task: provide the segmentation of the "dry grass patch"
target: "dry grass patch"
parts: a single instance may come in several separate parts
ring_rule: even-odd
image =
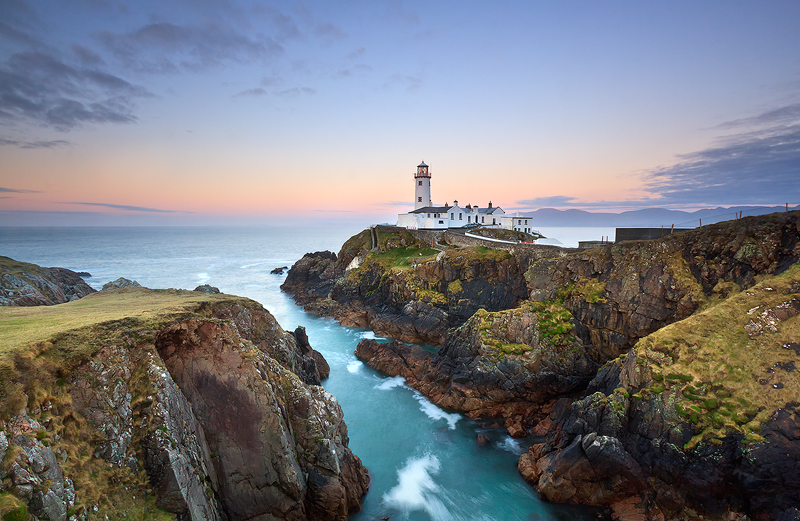
[[[765,278],[758,284],[684,320],[667,326],[639,341],[635,348],[637,362],[649,368],[654,382],[649,391],[657,393],[667,391],[676,392],[677,401],[675,407],[679,415],[699,428],[701,433],[690,443],[690,447],[705,438],[717,439],[733,431],[745,436],[747,441],[759,441],[760,424],[768,420],[774,412],[788,403],[800,401],[800,353],[793,348],[800,340],[800,316],[796,308],[800,306],[800,264],[796,264],[781,276]]]

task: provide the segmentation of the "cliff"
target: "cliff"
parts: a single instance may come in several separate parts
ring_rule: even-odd
[[[629,242],[566,255],[525,255],[465,248],[437,254],[404,256],[408,265],[380,263],[392,250],[355,254],[353,244],[338,255],[326,254],[328,268],[315,270],[329,288],[305,293],[309,307],[347,321],[344,305],[363,314],[357,324],[404,341],[430,340],[441,348],[435,354],[418,346],[362,340],[355,354],[386,374],[401,375],[436,404],[477,416],[501,416],[513,436],[532,432],[548,439],[520,458],[520,472],[551,501],[615,506],[618,518],[628,508],[640,519],[736,518],[746,513],[760,519],[793,519],[800,492],[796,480],[800,442],[793,383],[799,335],[795,326],[797,262],[800,258],[800,212],[788,212],[721,223],[651,241]],[[479,300],[494,283],[508,298]],[[480,289],[457,298],[467,279]],[[655,349],[657,335],[676,335]],[[422,332],[424,320],[434,323],[433,334]],[[524,276],[525,290],[520,294],[516,275]],[[318,266],[313,255],[303,261]]]
[[[479,309],[498,311],[514,307],[528,296],[523,267],[516,257],[505,251],[488,249],[484,247],[453,248],[443,251],[434,249],[404,230],[386,227],[377,230],[378,245],[370,249],[369,229],[345,242],[338,256],[330,252],[318,252],[306,255],[290,269],[282,288],[308,311],[324,316],[332,316],[345,325],[371,328],[377,333],[409,342],[441,345],[449,328],[461,325]]]
[[[0,306],[28,306],[51,305],[63,303],[79,299],[95,291],[75,272],[62,268],[46,268],[0,256]]]
[[[612,505],[634,496],[649,517],[685,518],[694,509],[718,516],[730,510],[748,512],[757,519],[795,519],[791,510],[800,499],[800,377],[796,371],[800,345],[800,263],[780,275],[771,277],[688,318],[665,327],[639,340],[631,350],[605,365],[590,384],[583,398],[572,403],[564,401],[549,415],[554,424],[543,444],[535,445],[520,460],[520,471],[549,501]]]
[[[95,293],[75,302],[48,307],[0,309],[0,409],[0,514],[30,512],[40,519],[220,519],[346,520],[350,510],[357,509],[370,481],[366,470],[348,447],[347,429],[337,400],[319,385],[324,359],[309,347],[303,330],[285,332],[261,305],[244,298],[187,291],[132,288]]]

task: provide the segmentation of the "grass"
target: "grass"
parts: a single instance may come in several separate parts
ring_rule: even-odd
[[[373,253],[368,256],[369,261],[376,262],[387,270],[409,268],[416,262],[431,260],[431,258],[435,258],[439,251],[426,246],[421,247],[396,247],[382,253],[378,254]]]
[[[788,317],[778,323],[775,331],[764,330],[762,334],[750,338],[744,327],[766,310],[775,309],[794,299],[800,300],[800,295],[790,293],[793,283],[800,283],[800,264],[796,264],[780,276],[766,278],[751,288],[736,294],[681,321],[665,327],[639,341],[635,346],[636,358],[647,368],[658,385],[650,391],[673,392],[677,398],[675,408],[679,415],[698,429],[698,434],[686,447],[691,448],[704,439],[718,439],[731,432],[743,435],[746,443],[760,440],[758,433],[761,423],[767,421],[775,411],[790,402],[800,401],[800,370],[786,371],[782,366],[796,360],[795,352],[782,346],[800,340],[800,314]]]
[[[235,297],[224,295],[211,295],[197,292],[181,290],[147,290],[140,288],[127,288],[119,290],[94,293],[76,301],[52,306],[6,307],[0,308],[0,359],[15,350],[33,343],[45,341],[75,330],[110,322],[133,319],[144,322],[159,316],[183,313],[203,302],[230,300]]]
[[[0,308],[0,423],[27,406],[29,416],[48,427],[30,435],[58,453],[67,453],[67,458],[62,467],[66,476],[73,480],[80,503],[75,506],[76,513],[86,512],[89,519],[166,520],[175,516],[155,508],[155,492],[149,489],[149,482],[141,463],[135,472],[127,467],[118,468],[93,455],[103,435],[74,409],[67,378],[76,367],[88,360],[95,351],[113,344],[145,351],[154,349],[152,340],[157,329],[175,318],[207,315],[214,303],[236,302],[248,308],[261,307],[256,303],[240,297],[213,295],[181,290],[150,290],[142,287],[95,293],[74,302],[53,306]],[[145,370],[136,366],[127,387],[133,396],[134,416],[140,408],[137,403],[153,393]],[[10,495],[0,495],[0,512],[17,516],[18,506]],[[2,465],[6,467],[23,454],[18,454],[12,445]],[[98,513],[88,508],[93,505],[100,507]]]

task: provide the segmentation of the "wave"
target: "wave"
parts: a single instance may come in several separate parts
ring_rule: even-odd
[[[381,390],[390,390],[396,387],[405,387],[405,379],[400,376],[394,376],[396,377],[386,378],[379,384],[373,387],[376,389]]]
[[[446,420],[450,429],[453,430],[456,428],[456,423],[463,417],[457,413],[448,413],[431,402],[416,390],[414,393],[414,397],[420,404],[420,409],[425,415],[434,420]]]
[[[397,471],[398,477],[398,484],[383,495],[383,500],[386,505],[407,513],[416,510],[424,510],[434,521],[446,521],[454,519],[437,495],[440,491],[440,487],[433,481],[433,476],[440,471],[440,462],[434,455],[426,455],[421,457],[412,457],[407,460],[405,466]]]
[[[507,435],[504,440],[497,443],[497,447],[508,452],[510,452],[517,455],[521,455],[523,451],[521,444],[515,439]]]
[[[348,372],[354,374],[359,372],[363,366],[363,362],[362,362],[358,360],[354,360],[356,361],[352,361],[347,364],[347,368]]]

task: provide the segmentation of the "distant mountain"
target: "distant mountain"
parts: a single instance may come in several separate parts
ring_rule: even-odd
[[[734,219],[741,213],[745,216],[762,215],[775,212],[781,212],[786,210],[785,206],[764,207],[760,206],[738,206],[738,207],[707,209],[692,212],[654,208],[616,213],[609,213],[591,212],[580,210],[559,210],[551,208],[545,208],[526,213],[534,217],[534,226],[579,226],[583,227],[592,226],[615,227],[668,227],[673,225],[677,228],[692,228],[700,225],[700,220],[704,225]],[[789,206],[789,210],[796,210],[800,209],[799,205],[794,207]]]

